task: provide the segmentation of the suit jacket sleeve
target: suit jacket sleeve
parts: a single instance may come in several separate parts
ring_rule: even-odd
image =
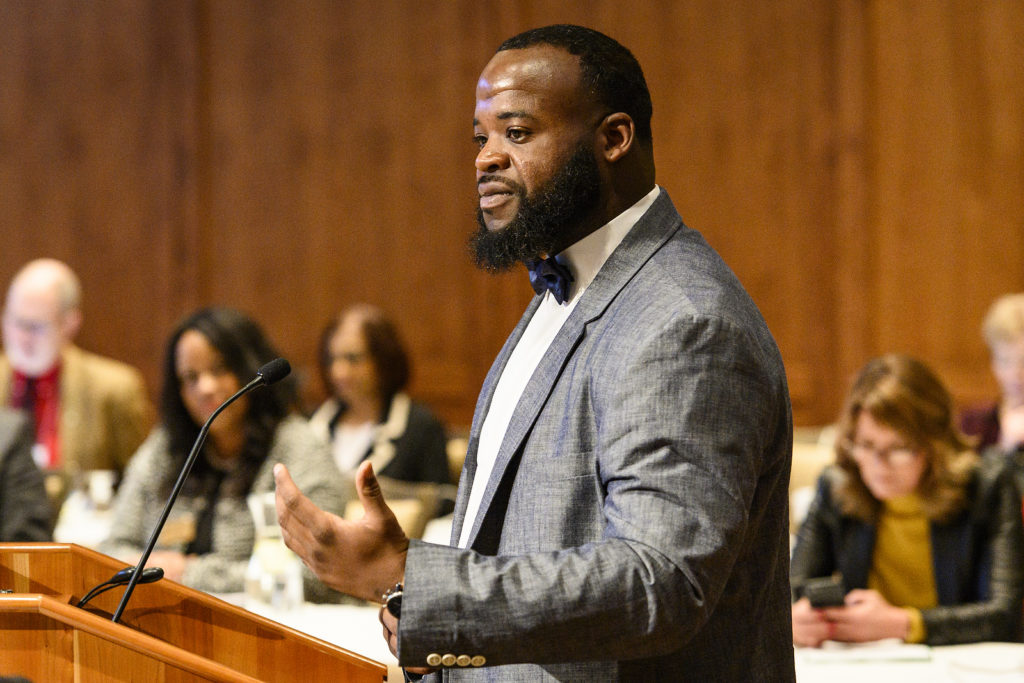
[[[592,542],[489,557],[469,550],[412,542],[406,566],[406,590],[399,636],[399,659],[404,666],[421,665],[430,652],[481,653],[489,664],[627,659],[675,652],[704,626],[719,602],[741,550],[758,534],[749,528],[777,515],[780,527],[765,534],[784,539],[784,504],[773,484],[772,503],[782,509],[767,513],[755,504],[759,481],[767,469],[788,473],[788,412],[783,381],[766,369],[779,367],[744,328],[726,319],[697,315],[669,314],[654,329],[639,325],[632,335],[605,335],[591,343],[601,347],[578,364],[587,377],[571,377],[567,399],[587,408],[558,415],[564,406],[550,407],[554,415],[532,430],[524,460],[559,450],[551,467],[583,465],[582,470],[550,471],[548,477],[521,483],[539,501],[567,507],[560,520],[548,520],[551,511],[543,508],[512,532],[528,542],[527,525],[564,524],[560,532],[568,537],[593,514],[603,531]],[[571,511],[575,494],[585,495],[587,489],[596,490],[597,507]],[[765,574],[743,582],[743,590],[761,590],[775,579]],[[781,563],[763,562],[766,571],[787,571],[784,550]],[[564,399],[557,389],[548,406]]]
[[[44,488],[43,477],[31,456],[34,437],[29,421],[13,414],[5,414],[0,421],[0,430],[7,432],[0,435],[0,542],[31,542],[51,540],[51,530],[53,511]]]
[[[110,436],[110,457],[121,469],[125,467],[137,449],[145,439],[153,424],[153,409],[149,401],[141,374],[132,368],[117,391],[112,391],[108,394],[105,409],[105,417],[107,421],[107,432]]]

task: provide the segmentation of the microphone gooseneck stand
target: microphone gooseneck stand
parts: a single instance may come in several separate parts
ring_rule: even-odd
[[[274,383],[289,374],[290,366],[286,360],[278,358],[261,367],[256,377],[218,407],[203,425],[175,483],[169,498],[138,562],[112,619],[115,624],[119,621],[131,595],[143,574],[142,570],[154,548],[172,507],[205,441],[211,424],[219,414],[236,400],[258,386]]]

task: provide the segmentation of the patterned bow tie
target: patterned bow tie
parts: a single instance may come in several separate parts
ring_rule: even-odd
[[[568,298],[570,284],[574,279],[568,268],[553,257],[526,261],[531,285],[538,295],[542,295],[546,290],[550,291],[558,304],[564,303]]]

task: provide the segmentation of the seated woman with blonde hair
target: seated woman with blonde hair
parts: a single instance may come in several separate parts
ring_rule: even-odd
[[[798,535],[790,572],[796,594],[813,578],[839,576],[845,592],[840,605],[815,607],[805,595],[792,605],[794,644],[816,647],[826,640],[857,642],[894,638],[933,645],[1017,639],[1024,591],[1021,557],[1024,547],[1019,498],[1001,459],[980,459],[955,427],[952,399],[940,380],[921,362],[902,355],[889,355],[870,361],[857,376],[839,421],[835,464],[822,474],[814,501]]]
[[[1024,448],[1024,293],[1003,295],[990,306],[982,325],[982,333],[990,353],[991,370],[1000,388],[999,400],[972,406],[963,410],[960,416],[960,427],[964,433],[977,439],[977,446],[979,450],[995,445],[1008,455]],[[1024,484],[1024,475],[1017,483]]]

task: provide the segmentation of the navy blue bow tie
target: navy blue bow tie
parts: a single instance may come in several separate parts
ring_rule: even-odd
[[[568,268],[553,257],[542,259],[526,260],[531,285],[538,295],[542,295],[546,290],[550,291],[558,304],[564,303],[568,298],[570,284],[574,279]]]

